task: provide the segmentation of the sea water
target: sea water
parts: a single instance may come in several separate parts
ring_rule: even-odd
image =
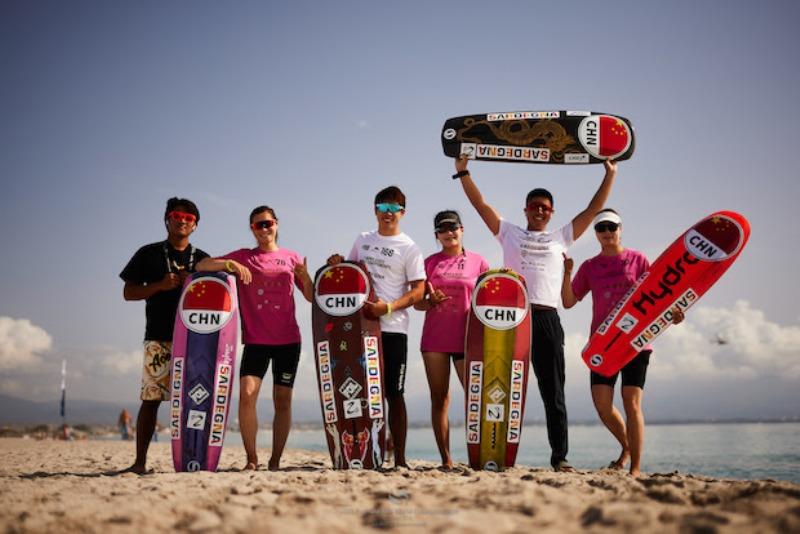
[[[646,473],[670,473],[674,471],[719,478],[784,480],[800,483],[800,423],[723,423],[719,424],[651,424],[646,427],[645,446],[642,469]],[[619,446],[606,428],[600,425],[572,425],[569,429],[569,460],[576,468],[592,470],[607,466],[619,453]],[[517,466],[548,467],[550,452],[544,424],[527,424],[524,428],[517,460]],[[411,463],[416,459],[439,462],[440,458],[431,428],[411,428],[408,432],[406,456]],[[322,427],[317,430],[292,430],[286,447],[328,452]],[[450,428],[451,453],[455,462],[467,463],[467,457],[463,426]],[[259,448],[271,448],[272,433],[268,430],[260,430],[257,440]],[[225,443],[241,445],[240,433],[228,432]]]

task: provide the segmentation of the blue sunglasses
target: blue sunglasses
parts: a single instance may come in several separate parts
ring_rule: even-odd
[[[375,206],[378,211],[382,213],[396,213],[404,210],[404,207],[399,204],[395,203],[377,203]]]

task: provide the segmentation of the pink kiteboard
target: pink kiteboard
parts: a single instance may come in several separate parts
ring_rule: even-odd
[[[171,376],[170,425],[172,439],[173,462],[176,471],[216,471],[223,445],[235,378],[235,361],[237,350],[239,324],[238,317],[238,304],[235,277],[226,273],[203,272],[194,274],[186,281],[177,312],[174,331]]]

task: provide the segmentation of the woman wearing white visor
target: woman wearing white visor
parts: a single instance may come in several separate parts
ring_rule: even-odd
[[[650,265],[644,254],[636,250],[624,248],[621,243],[622,219],[614,209],[604,209],[597,214],[592,223],[601,249],[598,255],[583,262],[573,280],[569,280],[574,265],[572,259],[565,257],[562,297],[564,307],[569,309],[591,292],[593,307],[591,332],[595,331],[616,304],[643,273],[649,270]],[[648,345],[622,369],[622,396],[626,418],[625,422],[613,403],[614,387],[620,372],[611,377],[605,377],[592,371],[590,380],[593,401],[600,418],[622,447],[619,457],[607,466],[612,469],[623,469],[630,459],[630,474],[635,477],[640,475],[642,453],[644,437],[644,419],[641,406],[644,384],[652,348]],[[683,315],[679,312],[674,314],[675,325],[683,319]]]

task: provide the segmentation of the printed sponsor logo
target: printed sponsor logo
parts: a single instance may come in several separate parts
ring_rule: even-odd
[[[484,465],[484,470],[488,471],[497,472],[499,471],[499,468],[496,462],[492,460],[488,460]]]
[[[371,419],[384,418],[383,396],[381,376],[380,361],[378,349],[378,338],[375,336],[365,336],[364,341],[364,345],[366,356],[366,361],[369,414]]]
[[[467,401],[467,420],[466,424],[467,434],[467,442],[475,444],[480,442],[481,393],[482,385],[482,362],[471,362],[469,370]]]
[[[603,335],[607,330],[609,326],[613,323],[621,309],[623,308],[629,299],[636,291],[649,274],[649,271],[644,273],[639,277],[634,285],[630,287],[624,296],[620,299],[612,310],[597,329],[598,335]]]
[[[658,283],[657,290],[640,291],[635,297],[633,301],[634,308],[643,316],[647,315],[646,305],[655,306],[657,301],[666,298],[671,297],[673,293],[672,287],[678,285],[689,267],[696,264],[700,261],[688,251],[677,259],[673,265],[668,266]]]
[[[346,316],[354,313],[361,309],[369,294],[370,289],[369,280],[365,272],[356,265],[346,264],[340,264],[327,267],[318,277],[315,287],[315,301],[325,313],[335,316]]]
[[[639,322],[635,317],[628,313],[626,313],[616,322],[615,326],[621,330],[626,333],[630,333],[633,329]]]
[[[468,159],[476,159],[477,145],[474,143],[461,143],[460,147],[459,154],[466,157]]]
[[[213,409],[212,410],[212,420],[211,431],[209,439],[209,446],[221,447],[223,443],[224,439],[227,407],[230,395],[231,385],[231,377],[233,370],[233,366],[226,364],[220,364],[218,367]]]
[[[181,410],[182,388],[182,373],[184,358],[173,358],[172,381],[170,411],[171,416],[170,421],[170,426],[172,439],[180,439],[181,435]]]
[[[492,402],[497,403],[501,402],[505,397],[506,395],[502,388],[498,385],[496,385],[486,394]]]
[[[591,115],[591,112],[587,111],[567,111],[566,114],[568,116],[580,116],[587,117]]]
[[[528,312],[528,304],[526,291],[519,280],[507,274],[499,274],[486,277],[472,294],[472,307],[477,318],[486,326],[498,330],[507,330],[515,327],[522,323]]]
[[[738,222],[726,216],[717,214],[700,222],[687,232],[684,238],[684,243],[687,249],[695,256],[702,261],[715,262],[725,260],[738,252],[743,242],[743,230]]]
[[[551,153],[549,149],[545,148],[537,148],[515,147],[496,145],[492,145],[478,144],[475,149],[475,157],[486,159],[499,159],[519,161],[550,162]]]
[[[344,415],[345,419],[350,419],[357,418],[361,417],[363,413],[361,405],[361,398],[357,398],[355,399],[347,400],[343,402]]]
[[[210,393],[204,388],[202,384],[199,383],[189,391],[188,396],[193,400],[195,404],[200,404],[210,396]]]
[[[504,422],[504,404],[498,404],[490,403],[486,405],[486,409],[485,420],[488,422]]]
[[[227,323],[233,315],[233,301],[230,287],[222,280],[209,276],[202,276],[191,281],[182,294],[179,306],[181,320],[187,329],[195,333],[208,334],[221,330]]]
[[[589,154],[581,153],[568,153],[564,155],[564,163],[570,164],[571,163],[589,163]]]
[[[195,472],[200,471],[201,467],[200,463],[196,460],[192,460],[186,464],[186,470],[189,472]]]
[[[602,364],[603,360],[603,358],[600,354],[596,354],[592,356],[591,355],[590,362],[591,365],[596,367]]]
[[[641,334],[631,341],[631,345],[637,350],[640,351],[668,328],[672,323],[673,314],[672,310],[676,307],[683,311],[685,311],[695,303],[699,297],[693,289],[689,288],[664,312],[655,319]]]
[[[450,128],[443,132],[443,138],[446,140],[453,140],[456,136],[456,132],[454,129]]]
[[[513,360],[512,363],[510,388],[509,411],[507,437],[507,443],[520,443],[523,412],[523,401],[525,370],[526,372],[527,362],[517,360]]]
[[[189,410],[187,417],[187,421],[186,426],[189,429],[199,430],[203,430],[205,426],[206,416],[206,411]]]
[[[363,389],[352,377],[348,377],[340,387],[339,390],[342,395],[347,399],[351,399],[360,393]]]
[[[537,112],[508,112],[487,114],[487,121],[494,121],[517,120],[532,119],[554,119],[560,117],[560,111],[539,111]]]
[[[335,402],[335,393],[332,375],[331,361],[328,341],[322,341],[317,344],[318,369],[320,380],[320,396],[323,408],[324,423],[333,423],[338,420]]]

